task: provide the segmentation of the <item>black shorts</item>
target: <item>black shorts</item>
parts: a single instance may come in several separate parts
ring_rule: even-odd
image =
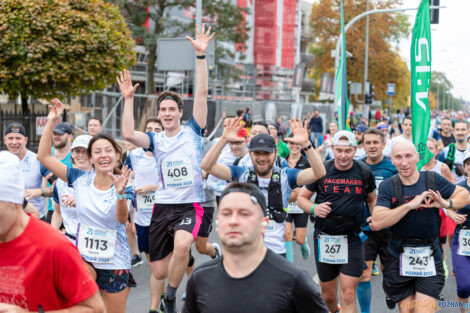
[[[368,238],[364,243],[364,249],[365,261],[375,261],[378,255],[382,264],[384,264],[388,253],[387,248],[389,242],[391,238],[391,230],[382,230],[380,231],[364,231],[364,233]]]
[[[336,278],[340,273],[357,278],[361,277],[364,269],[364,252],[363,243],[358,239],[351,240],[350,238],[348,241],[348,263],[344,264],[333,264],[323,263],[319,262],[318,243],[318,239],[314,237],[314,248],[315,256],[316,268],[319,278],[321,282],[328,282]]]
[[[155,204],[154,207],[151,220],[149,234],[149,239],[150,261],[156,261],[164,258],[173,251],[174,245],[174,233],[178,230],[184,230],[192,234],[195,239],[197,235],[202,221],[204,210],[198,203],[188,203],[184,204]]]
[[[135,224],[137,236],[138,247],[140,252],[145,252],[143,253],[149,254],[149,232],[150,226],[141,226],[137,224]]]
[[[438,300],[443,289],[445,280],[445,276],[442,262],[438,262],[435,257],[436,276],[424,277],[416,277],[400,276],[400,259],[390,254],[389,254],[383,270],[383,287],[386,294],[393,302],[397,303],[411,295],[417,292],[421,293],[434,298]]]
[[[204,207],[204,212],[201,225],[197,236],[200,237],[209,237],[209,235],[212,230],[213,217],[214,211],[214,207]]]
[[[302,228],[303,228],[307,227],[309,216],[311,214],[306,213],[303,213],[299,214],[287,214],[287,217],[286,222],[292,223],[293,221],[295,226],[295,227]]]

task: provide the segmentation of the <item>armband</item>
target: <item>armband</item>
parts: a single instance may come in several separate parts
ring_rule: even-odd
[[[311,215],[312,213],[314,217],[315,216],[314,209],[315,208],[317,204],[315,202],[311,208]]]
[[[126,194],[122,194],[122,195],[116,192],[117,199],[120,200],[125,200],[126,198]]]

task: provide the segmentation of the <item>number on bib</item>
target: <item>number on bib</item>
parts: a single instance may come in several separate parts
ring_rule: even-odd
[[[153,211],[153,207],[155,202],[155,194],[152,192],[144,195],[137,195],[137,211],[141,213],[150,213]]]
[[[162,170],[165,188],[178,188],[192,186],[194,183],[194,177],[192,165],[189,159],[183,158],[184,159],[172,160],[164,160],[162,163]]]
[[[466,229],[461,229],[459,233],[459,239],[458,237],[459,243],[457,253],[458,254],[464,256],[470,256],[470,230]]]
[[[347,236],[338,236],[322,235],[318,235],[319,253],[319,260],[321,263],[336,264],[344,264],[348,263],[348,245]]]
[[[289,214],[300,214],[304,213],[304,211],[298,207],[297,202],[291,202],[289,203],[288,204],[288,208],[287,206],[286,212]]]
[[[436,271],[435,267],[434,258],[432,255],[432,250],[430,246],[424,247],[404,247],[404,252],[400,256],[400,276],[419,277],[427,277],[436,275]]]
[[[117,232],[116,230],[107,229],[103,228],[79,224],[79,231],[77,239],[77,247],[85,261],[93,263],[111,263],[113,259]]]

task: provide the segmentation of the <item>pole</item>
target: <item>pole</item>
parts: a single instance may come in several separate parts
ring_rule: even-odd
[[[366,20],[366,33],[365,50],[365,54],[364,75],[364,98],[365,100],[365,96],[369,91],[365,89],[366,83],[368,79],[368,55],[369,35],[369,15],[367,15]],[[368,116],[369,109],[370,109],[368,104],[364,101],[364,116]],[[367,0],[366,12],[367,11],[369,11],[369,0]]]
[[[362,18],[369,15],[379,13],[389,13],[403,11],[418,10],[418,8],[397,8],[395,9],[380,9],[368,11],[360,14],[353,18],[345,27],[345,32],[356,22]],[[337,70],[339,66],[339,59],[340,39],[342,34],[341,33],[337,40],[335,51],[335,82],[336,80]],[[431,6],[430,9],[445,8],[447,7],[445,6]],[[335,106],[337,105],[336,92],[335,94],[335,101],[334,99]]]
[[[391,118],[392,106],[392,96],[390,96],[389,107],[388,117],[389,119]]]

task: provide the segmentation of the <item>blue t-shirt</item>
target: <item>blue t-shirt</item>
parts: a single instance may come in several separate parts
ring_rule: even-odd
[[[434,208],[419,208],[409,211],[400,221],[391,227],[392,233],[402,237],[424,239],[433,238],[437,238],[439,234],[439,225],[438,220],[439,216],[438,209]],[[397,202],[392,179],[389,178],[382,182],[379,188],[376,207],[379,206],[393,209]],[[416,183],[412,185],[403,185],[403,195],[402,203],[409,202],[426,190],[425,172],[420,172],[420,177]],[[445,199],[449,199],[455,190],[456,186],[437,173],[436,178],[436,190],[440,192],[441,196]]]
[[[390,157],[384,156],[381,162],[373,165],[367,163],[365,157],[362,161],[370,167],[374,176],[375,180],[376,187],[378,188],[383,181],[388,178],[398,173],[395,167],[392,163]],[[363,230],[370,231],[370,227],[368,223],[365,222],[370,215],[370,212],[366,205],[365,212],[364,216],[365,218],[363,226]]]

